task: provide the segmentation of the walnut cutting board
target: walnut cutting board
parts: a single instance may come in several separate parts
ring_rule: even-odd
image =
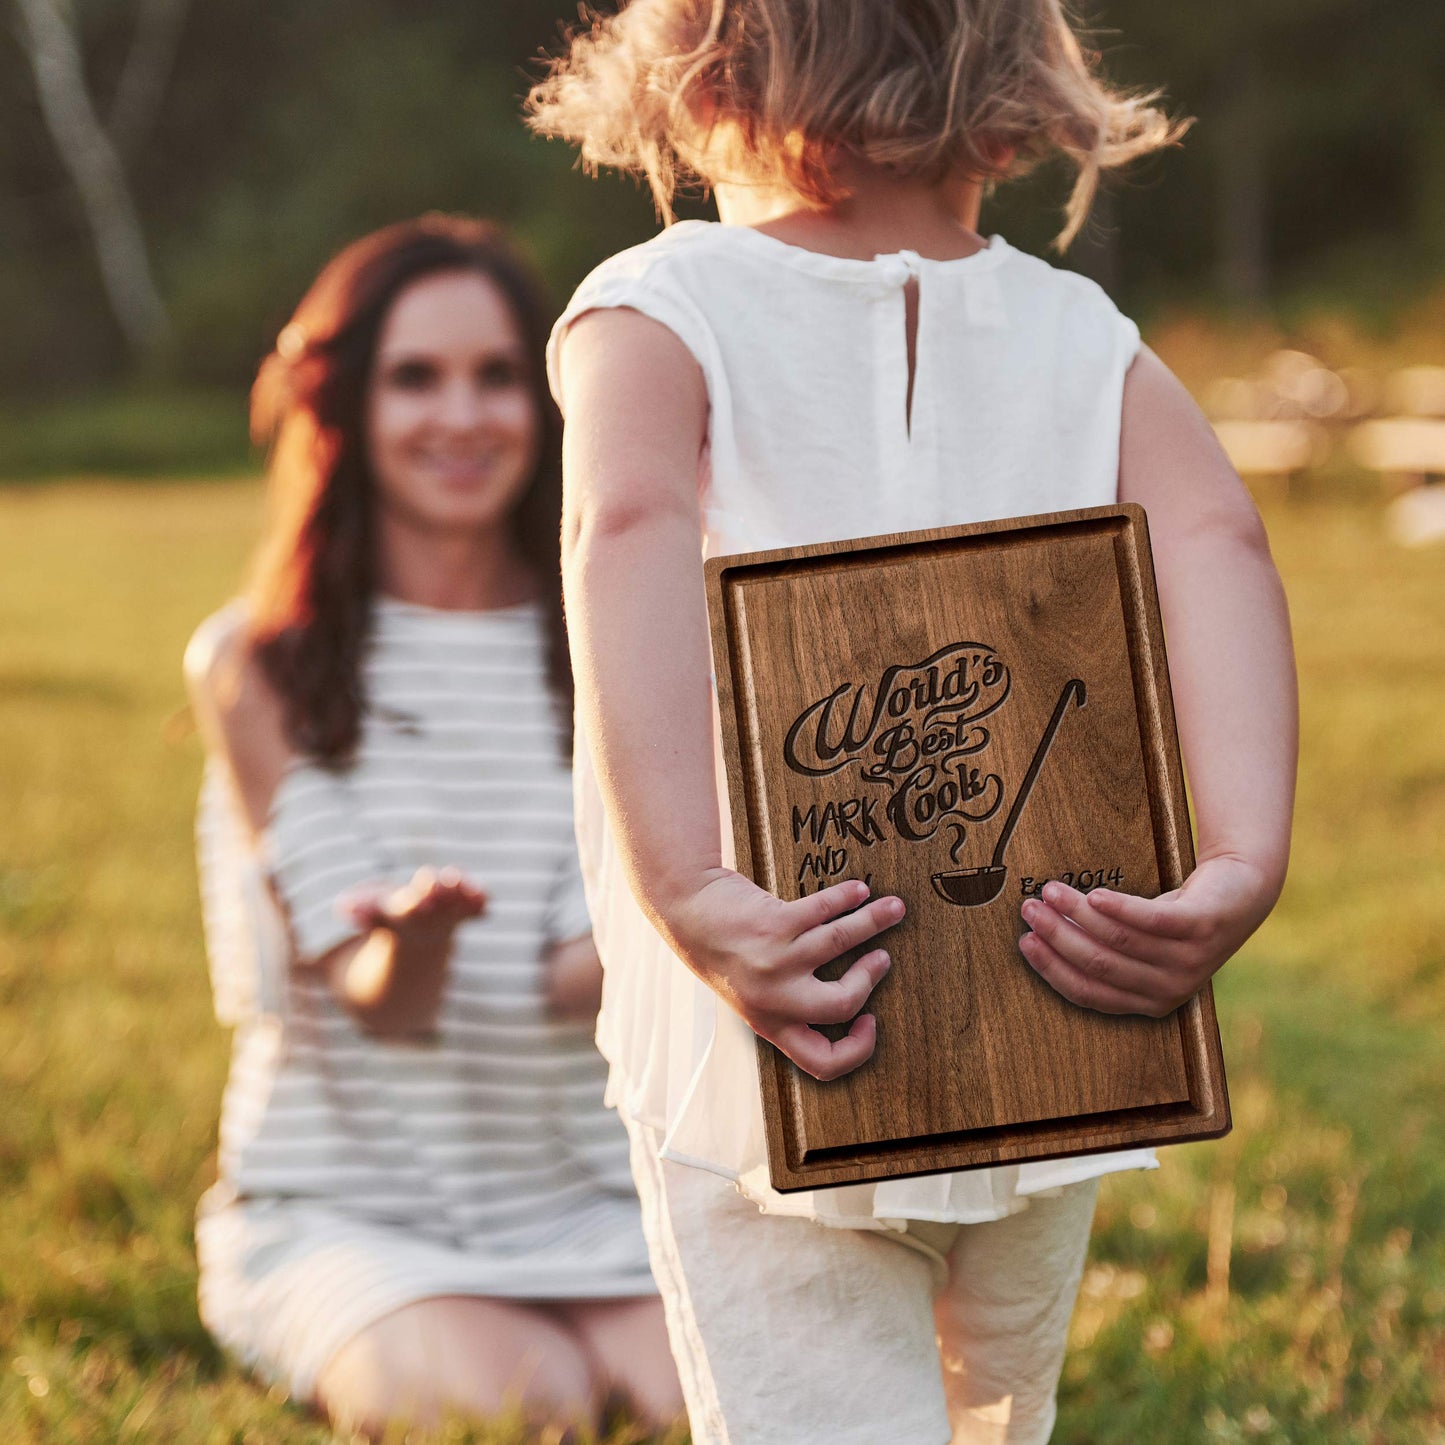
[[[868,1004],[880,1024],[875,1056],[857,1071],[823,1084],[760,1039],[759,1060],[772,1184],[785,1191],[1218,1136],[1230,1127],[1221,1046],[1209,988],[1164,1020],[1107,1015],[1075,1007],[1043,983],[1018,953],[1023,899],[1051,879],[1151,896],[1179,886],[1195,865],[1145,515],[1129,505],[710,559],[706,581],[738,869],[784,900],[854,877],[906,900],[907,918],[882,937],[894,964]],[[823,972],[836,977],[858,954],[853,952]]]

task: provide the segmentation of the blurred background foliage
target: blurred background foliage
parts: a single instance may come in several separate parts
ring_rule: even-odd
[[[568,10],[554,0],[432,0],[424,9],[395,0],[205,0],[4,0],[14,11],[0,53],[0,399],[7,411],[121,386],[242,387],[310,278],[338,245],[379,224],[434,207],[492,214],[517,229],[562,295],[602,256],[652,231],[650,201],[632,184],[589,184],[564,146],[533,141],[518,122],[518,103],[542,49],[555,47]],[[1265,309],[1277,317],[1323,303],[1349,309],[1379,328],[1445,273],[1445,7],[1398,0],[1262,0],[1220,7],[1097,0],[1088,14],[1111,75],[1132,85],[1162,86],[1174,111],[1200,119],[1182,147],[1109,184],[1094,226],[1068,262],[1100,278],[1127,310],[1147,318],[1175,306]],[[39,6],[68,17],[95,112],[113,139],[168,326],[152,346],[130,344],[108,301],[85,211],[41,102],[24,15]],[[1058,167],[999,192],[986,219],[1018,245],[1042,252],[1056,229],[1067,177]],[[174,32],[169,62],[150,67],[151,100],[124,124],[126,75],[148,43],[146,26]]]

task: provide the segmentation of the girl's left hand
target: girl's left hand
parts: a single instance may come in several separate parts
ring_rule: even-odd
[[[1077,1005],[1107,1013],[1164,1017],[1192,997],[1237,950],[1267,916],[1280,891],[1257,866],[1239,857],[1219,856],[1203,861],[1181,887],[1151,900],[1097,888],[1086,894],[1054,880],[1044,885],[1041,899],[1027,899],[1020,910],[1029,929],[1018,944],[1026,960],[1052,988]]]

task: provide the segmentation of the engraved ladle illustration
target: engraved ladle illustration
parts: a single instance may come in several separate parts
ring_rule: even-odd
[[[985,866],[934,873],[931,881],[937,894],[951,904],[962,907],[979,907],[992,902],[1001,892],[1007,877],[1004,857],[1024,807],[1032,791],[1041,768],[1071,702],[1082,708],[1086,701],[1085,683],[1076,677],[1065,684],[997,840],[991,862]]]

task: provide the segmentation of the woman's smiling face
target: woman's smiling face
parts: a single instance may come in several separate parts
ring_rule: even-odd
[[[404,525],[425,530],[488,529],[503,522],[527,487],[538,463],[542,429],[531,386],[525,343],[504,295],[492,281],[475,272],[453,271],[426,276],[408,285],[395,299],[381,327],[367,391],[365,425],[368,458],[382,511]]]

